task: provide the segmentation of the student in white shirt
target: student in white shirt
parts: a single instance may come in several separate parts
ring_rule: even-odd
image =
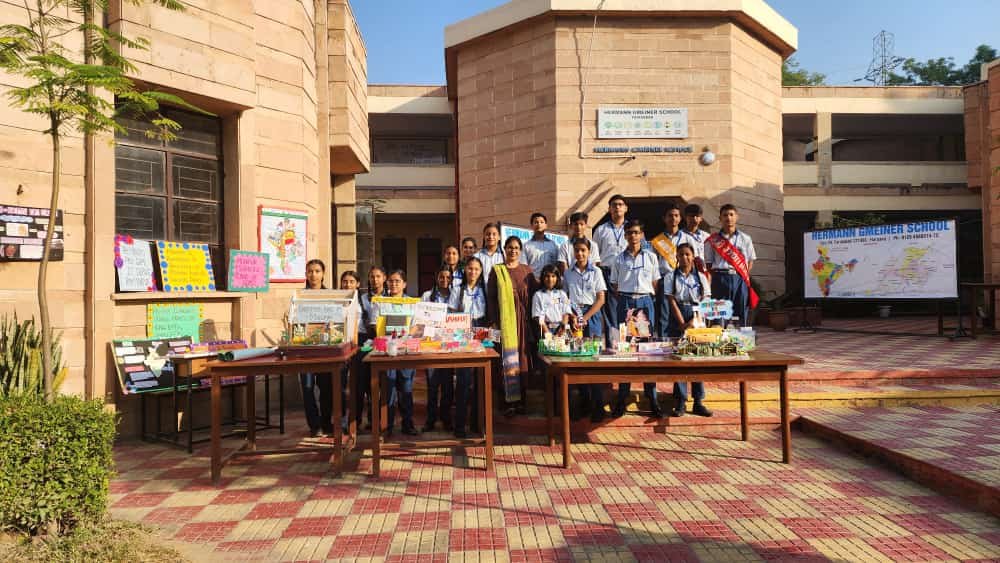
[[[726,299],[732,301],[734,315],[739,315],[740,322],[745,326],[748,322],[751,289],[749,285],[750,274],[756,257],[753,241],[749,235],[737,229],[738,211],[733,204],[725,204],[720,209],[720,231],[710,236],[705,245],[705,262],[711,273],[712,292],[716,299]],[[729,260],[734,259],[714,250],[717,245],[721,247],[731,247],[735,249],[735,263]],[[738,269],[739,260],[745,265],[745,278]]]
[[[559,252],[559,246],[553,241],[546,237],[547,219],[545,215],[539,212],[534,212],[530,219],[533,231],[533,235],[531,239],[524,241],[521,256],[521,262],[530,265],[538,280],[542,269],[547,265],[557,263]]]
[[[486,224],[483,229],[483,246],[474,254],[482,263],[484,283],[488,283],[495,265],[504,263],[504,252],[500,245],[500,239],[499,224],[491,222]]]
[[[593,239],[601,251],[603,259],[601,269],[604,275],[606,285],[610,286],[610,276],[611,268],[618,256],[627,246],[624,231],[628,206],[624,197],[619,194],[614,194],[608,201],[608,208],[609,220],[597,226],[593,232]],[[617,315],[618,306],[617,301],[617,295],[609,290],[604,309],[604,315],[609,327],[617,327],[619,321]]]
[[[472,327],[487,327],[486,312],[486,289],[482,275],[483,270],[481,261],[475,255],[467,258],[462,284],[452,290],[449,302],[449,309],[453,312],[470,314]],[[454,432],[455,436],[463,439],[467,437],[467,421],[471,403],[471,414],[472,426],[476,427],[478,418],[477,385],[474,385],[474,370],[470,368],[457,368],[456,373]]]
[[[681,227],[681,211],[675,202],[669,202],[665,207],[662,216],[665,230],[651,240],[651,249],[656,252],[660,260],[661,275],[666,276],[677,267],[677,249],[681,244],[694,242]],[[669,317],[669,308],[661,286],[658,290],[656,298],[657,304],[657,335],[661,338],[666,336]]]
[[[452,428],[451,410],[454,394],[454,369],[431,368],[427,370],[427,420],[421,431],[428,432],[433,431],[439,416],[445,430],[449,432]],[[434,288],[425,292],[422,297],[422,301],[448,304],[452,293],[460,290],[460,286],[454,286],[453,281],[452,271],[448,264],[444,264],[439,270],[436,276],[436,284]],[[448,247],[454,251],[456,262],[458,254],[457,247]]]
[[[574,314],[570,319],[575,328],[582,329],[585,337],[603,337],[603,317],[602,310],[607,292],[607,287],[602,271],[589,261],[589,241],[580,238],[574,242],[575,264],[566,271],[563,283],[566,292],[569,297]],[[605,384],[585,384],[580,386],[583,396],[583,404],[578,411],[578,417],[586,416],[589,412],[591,422],[597,423],[603,421],[605,414],[604,408],[606,403],[604,396]]]
[[[668,303],[669,314],[667,336],[673,338],[681,337],[685,329],[690,328],[694,315],[694,310],[698,303],[711,297],[711,288],[706,276],[694,268],[694,248],[688,243],[683,243],[677,247],[678,267],[663,277],[661,284]],[[675,405],[670,416],[678,417],[684,415],[687,398],[687,382],[675,382],[673,390]],[[709,417],[713,413],[702,404],[705,397],[704,383],[694,381],[691,386],[694,401],[693,414]]]
[[[589,241],[591,247],[590,258],[591,263],[599,266],[602,260],[599,245],[592,240],[586,237],[586,233],[589,218],[587,213],[583,212],[574,212],[570,217],[569,227],[570,233],[569,239],[560,247],[558,259],[560,271],[563,272],[571,265],[575,262],[573,247],[573,242],[578,239],[584,239]]]
[[[546,265],[541,272],[541,288],[535,292],[532,298],[532,310],[531,317],[539,331],[539,340],[544,339],[545,334],[562,334],[570,328],[570,316],[572,312],[568,295],[562,288],[561,277],[557,267],[553,265]]]

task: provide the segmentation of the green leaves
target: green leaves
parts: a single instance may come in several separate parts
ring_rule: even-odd
[[[16,315],[12,317],[4,315],[0,317],[0,397],[24,394],[41,395],[43,382],[41,361],[42,345],[41,333],[36,327],[34,319],[23,321],[19,321]],[[60,373],[65,377],[65,370],[61,366],[61,356],[60,335],[54,333],[52,341],[53,374],[58,381]]]

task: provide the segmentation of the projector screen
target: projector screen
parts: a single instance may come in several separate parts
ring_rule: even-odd
[[[806,231],[804,237],[805,298],[810,299],[954,299],[958,297],[956,221],[952,219]]]

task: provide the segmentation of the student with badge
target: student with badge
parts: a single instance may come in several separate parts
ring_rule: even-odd
[[[661,277],[658,257],[651,251],[642,248],[644,224],[639,220],[634,219],[625,224],[625,235],[629,244],[613,264],[610,277],[613,291],[618,294],[618,319],[624,320],[628,310],[643,310],[652,327],[655,321],[654,293]],[[617,399],[612,412],[613,417],[618,418],[624,414],[625,404],[630,392],[630,383],[619,384]],[[643,384],[645,394],[649,400],[653,417],[662,418],[663,414],[657,402],[657,394],[655,382],[648,382]]]
[[[693,249],[695,260],[695,268],[700,272],[710,278],[710,273],[705,265],[704,256],[704,249],[706,241],[710,235],[707,231],[701,229],[703,218],[703,211],[700,205],[692,203],[684,207],[684,231],[693,242]]]
[[[708,238],[705,245],[705,262],[712,272],[711,289],[716,299],[726,299],[732,301],[734,315],[738,314],[742,323],[746,325],[748,321],[749,311],[757,306],[758,298],[750,283],[750,273],[756,256],[753,243],[749,235],[737,229],[738,211],[733,204],[724,204],[720,210],[720,220],[721,230]]]
[[[531,216],[530,220],[533,231],[533,237],[524,243],[524,247],[521,257],[522,263],[528,264],[536,274],[536,280],[540,280],[540,273],[545,266],[558,263],[559,247],[556,243],[545,236],[547,225],[547,219],[545,215],[539,212],[535,212]]]
[[[602,259],[599,249],[599,245],[592,240],[586,237],[586,232],[588,225],[588,214],[584,212],[574,212],[570,217],[570,222],[569,226],[570,234],[569,239],[560,247],[558,259],[560,271],[563,272],[571,265],[575,262],[574,257],[573,244],[575,240],[587,240],[591,245],[590,259],[591,263],[598,265],[601,263]]]
[[[673,338],[680,338],[686,329],[691,327],[695,308],[699,302],[712,296],[707,277],[694,268],[694,249],[690,243],[685,242],[677,246],[677,267],[663,278],[661,285],[668,305],[668,316],[663,323],[668,326],[666,336]],[[691,385],[694,402],[692,414],[709,417],[713,414],[703,403],[705,396],[704,383],[694,381]],[[670,416],[679,417],[684,415],[687,398],[687,382],[675,382],[673,389],[675,404]]]
[[[601,267],[606,285],[610,285],[610,277],[611,267],[627,245],[625,240],[624,231],[628,206],[624,197],[619,194],[614,194],[608,201],[608,208],[609,220],[599,225],[594,229],[593,238],[603,254],[603,263]],[[616,327],[618,323],[617,310],[617,295],[613,292],[608,292],[604,312],[609,326]]]
[[[666,277],[677,268],[677,249],[680,244],[692,242],[680,227],[681,219],[681,213],[679,208],[673,201],[666,205],[662,216],[665,230],[651,240],[651,248],[660,258],[661,276]],[[662,284],[657,293],[657,318],[659,322],[657,326],[657,334],[662,338],[667,336],[667,326],[670,316],[669,307],[663,293]]]
[[[566,271],[563,282],[565,290],[569,297],[574,314],[571,319],[576,330],[582,330],[585,337],[603,337],[603,320],[602,309],[604,305],[607,288],[603,274],[600,269],[589,262],[589,243],[586,239],[574,241],[574,250],[575,264]],[[583,403],[578,411],[581,418],[589,413],[591,421],[596,423],[603,421],[605,415],[604,384],[586,384],[581,386],[583,391]]]

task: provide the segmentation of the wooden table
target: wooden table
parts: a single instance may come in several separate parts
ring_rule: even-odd
[[[997,302],[997,292],[1000,291],[1000,283],[961,283],[960,288],[968,291],[971,295],[971,330],[970,335],[974,340],[977,335],[977,325],[979,321],[977,311],[980,293],[985,290],[989,292],[990,311],[995,319]],[[991,333],[996,334],[998,331],[995,326]],[[960,327],[962,323],[960,317],[959,322]]]
[[[484,445],[486,453],[486,471],[493,470],[492,370],[491,365],[499,356],[492,348],[479,353],[434,353],[393,356],[368,354],[363,361],[371,365],[371,388],[373,441],[371,445],[373,452],[372,474],[378,477],[380,470],[381,449],[391,447],[424,448]],[[381,410],[381,383],[387,380],[387,371],[394,369],[447,369],[470,368],[481,370],[477,374],[482,376],[482,383],[479,387],[480,413],[484,434],[484,438],[402,441],[386,442],[382,431]]]
[[[343,464],[342,429],[339,419],[334,421],[334,445],[319,445],[267,450],[258,450],[256,446],[255,423],[256,410],[254,376],[260,374],[272,374],[282,376],[304,373],[331,373],[333,382],[333,415],[339,417],[342,410],[341,395],[342,386],[340,372],[343,366],[350,368],[352,358],[358,350],[355,346],[335,355],[319,355],[308,357],[283,357],[276,354],[258,358],[226,362],[215,360],[206,364],[211,383],[211,474],[214,485],[219,483],[222,467],[233,457],[251,455],[272,455],[302,453],[333,450],[333,465],[338,475]],[[242,447],[225,458],[221,455],[221,378],[232,376],[245,376],[247,423],[246,442]]]
[[[572,465],[568,388],[574,384],[599,384],[690,381],[712,382],[739,382],[740,412],[742,440],[747,441],[749,436],[747,398],[747,381],[779,381],[783,462],[789,463],[791,458],[787,368],[804,362],[801,358],[758,350],[745,359],[679,360],[661,357],[639,356],[630,359],[602,360],[594,358],[542,357],[549,368],[546,379],[546,404],[549,445],[555,446],[555,436],[553,408],[553,384],[558,385],[563,451],[563,467],[568,468]]]

